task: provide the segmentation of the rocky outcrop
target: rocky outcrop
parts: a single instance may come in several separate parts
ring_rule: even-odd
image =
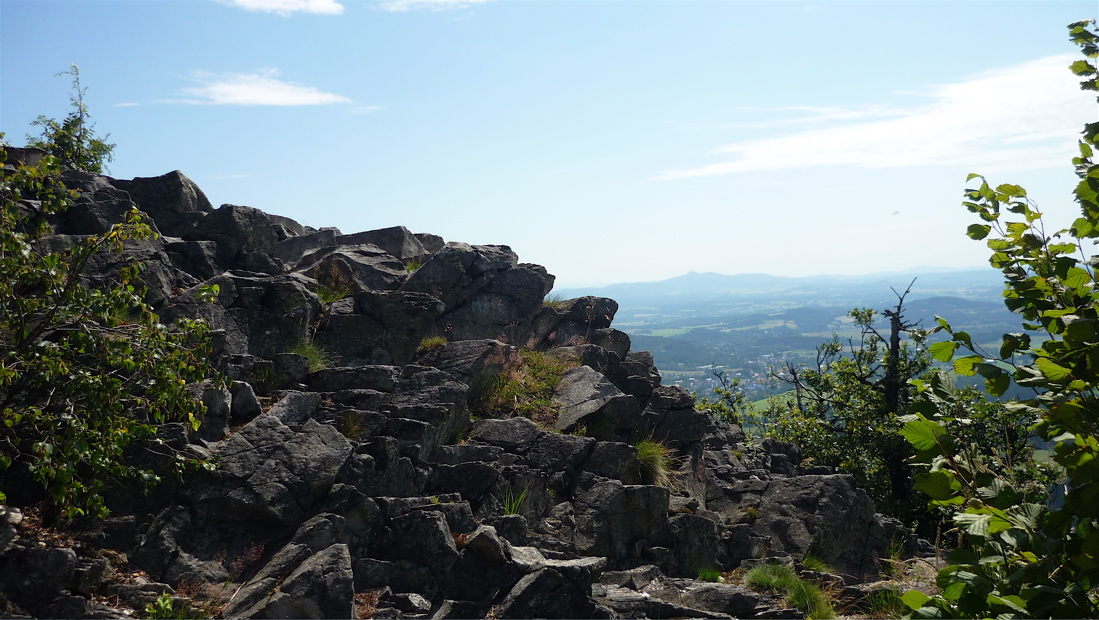
[[[202,317],[217,330],[217,363],[236,381],[227,391],[196,383],[191,392],[209,408],[201,431],[166,426],[160,436],[167,448],[217,464],[213,471],[197,471],[144,499],[120,491],[112,500],[113,517],[83,529],[84,547],[38,548],[20,535],[21,512],[0,506],[0,587],[8,600],[30,614],[61,617],[111,616],[87,595],[106,592],[139,609],[163,593],[204,592],[230,617],[498,617],[790,617],[771,598],[735,586],[695,581],[700,569],[730,570],[762,558],[798,558],[811,551],[854,581],[874,575],[890,545],[917,543],[907,529],[881,516],[848,475],[806,475],[796,447],[774,441],[748,442],[742,431],[696,410],[692,394],[664,384],[650,354],[632,350],[629,336],[611,327],[618,304],[596,296],[543,304],[555,278],[540,266],[522,263],[508,246],[460,244],[398,227],[344,235],[334,229],[314,230],[248,206],[213,206],[182,173],[126,181],[71,171],[65,178],[79,192],[75,206],[56,223],[50,247],[64,248],[75,235],[103,232],[136,204],[163,236],[131,247],[130,256],[144,263],[149,301],[163,318]],[[540,425],[524,417],[474,418],[486,393],[507,379],[526,348],[569,362],[547,396]],[[635,445],[644,438],[668,445],[676,462],[667,487],[647,484]],[[124,559],[149,576],[122,587],[104,577]],[[89,286],[118,267],[117,258],[97,257]],[[212,284],[219,291],[213,304],[199,301]],[[324,352],[320,363],[305,356],[308,346]]]

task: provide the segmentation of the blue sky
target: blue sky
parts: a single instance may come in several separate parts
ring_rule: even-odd
[[[111,175],[122,179],[181,170],[200,185],[214,204],[248,204],[316,227],[336,226],[346,233],[396,225],[462,242],[509,244],[523,261],[544,264],[562,287],[663,279],[691,271],[785,275],[858,274],[923,266],[966,267],[984,264],[988,252],[963,234],[972,217],[959,205],[969,171],[1026,186],[1055,228],[1073,219],[1071,159],[1080,127],[1099,116],[1094,98],[1080,93],[1066,66],[1076,57],[1064,26],[1097,15],[1095,0],[863,2],[408,0],[0,0],[0,127],[9,143],[22,146],[37,115],[65,116],[69,82],[54,74],[78,64],[96,128],[117,144]]]

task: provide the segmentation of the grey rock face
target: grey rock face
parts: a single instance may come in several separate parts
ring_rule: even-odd
[[[247,254],[255,254],[270,255],[278,239],[268,215],[262,211],[252,207],[226,204],[210,213],[200,221],[190,238],[210,240],[217,243],[219,264],[225,268],[233,268]]]
[[[752,526],[756,533],[768,536],[782,551],[797,555],[812,552],[838,571],[859,577],[876,574],[878,570],[877,557],[885,557],[888,544],[882,525],[875,515],[873,503],[862,490],[857,488],[852,477],[847,475],[830,475],[772,479],[762,495],[758,510],[760,516]]]
[[[435,320],[444,310],[443,304],[436,298],[420,293],[401,291],[387,291],[381,292],[365,291],[354,295],[354,304],[338,303],[329,305],[330,315],[322,322],[315,340],[327,350],[336,355],[347,365],[364,365],[377,364],[402,366],[411,362],[423,338],[432,332]]]
[[[368,244],[374,245],[386,253],[404,262],[418,261],[430,254],[424,247],[420,239],[403,226],[392,227],[339,236],[336,240],[338,246],[350,246]]]
[[[177,170],[158,177],[136,178],[130,181],[114,180],[115,186],[128,192],[132,200],[155,221],[162,233],[175,237],[187,237],[207,214],[214,210],[209,200],[198,186],[181,172]]]
[[[560,412],[553,429],[568,432],[580,425],[586,425],[589,429],[607,427],[613,431],[634,426],[638,410],[636,399],[621,392],[601,374],[586,366],[578,366],[567,371],[555,390],[554,401],[560,404]]]
[[[302,271],[304,274],[315,279],[318,283],[331,289],[347,289],[351,292],[359,292],[369,290],[394,290],[400,287],[408,275],[401,261],[376,246],[363,244],[333,248],[326,252],[318,252],[313,255],[324,254],[324,256]]]

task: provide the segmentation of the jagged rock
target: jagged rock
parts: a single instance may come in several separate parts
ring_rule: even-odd
[[[302,355],[294,353],[276,353],[272,358],[274,372],[273,385],[275,389],[295,389],[304,384],[308,380],[310,373],[310,364],[308,358]]]
[[[718,566],[717,557],[719,539],[722,529],[720,525],[712,520],[695,514],[683,513],[674,515],[669,518],[670,547],[673,551],[671,565],[663,567],[667,573],[689,576],[696,576],[701,569],[713,569]]]
[[[315,279],[318,283],[333,290],[346,289],[350,292],[393,290],[399,288],[408,275],[402,262],[377,246],[364,244],[337,247],[316,252],[311,257],[319,260],[302,270],[304,274]],[[341,238],[335,240],[338,244]]]
[[[262,412],[261,406],[251,385],[244,381],[234,381],[229,388],[231,397],[230,420],[235,423],[249,422]]]
[[[543,568],[522,577],[495,608],[498,618],[536,618],[543,617],[566,618],[594,618],[595,605],[590,596],[590,584],[578,583],[567,578],[555,569]]]
[[[502,420],[492,419],[480,419],[475,422],[469,436],[470,440],[500,447],[509,452],[517,452],[526,451],[539,437],[541,432],[533,422],[526,418],[519,417]]]
[[[459,554],[445,516],[441,512],[427,511],[414,511],[390,520],[379,551],[382,558],[394,561],[406,561],[425,567],[429,570],[436,585],[443,582],[448,572],[458,559]],[[419,591],[423,595],[431,597],[435,593]]]
[[[396,382],[400,372],[400,368],[388,365],[364,365],[366,366],[330,368],[319,370],[313,373],[310,378],[310,389],[319,392],[332,392],[351,389],[366,389],[384,392],[393,392],[396,387]]]
[[[212,205],[200,188],[178,170],[157,177],[137,178],[130,181],[118,180],[112,181],[115,186],[128,192],[132,200],[155,221],[157,226],[162,233],[175,237],[187,237],[206,215],[214,210]]]
[[[336,248],[336,230],[328,229],[291,237],[278,241],[272,252],[272,256],[281,261],[290,268],[297,270],[303,261],[315,258],[314,254],[319,250]]]
[[[23,516],[21,509],[8,506],[0,505],[0,554],[7,550],[8,546],[16,536],[17,530],[17,526],[22,522]]]
[[[228,431],[232,401],[232,394],[228,389],[214,387],[212,381],[206,381],[188,386],[188,390],[205,406],[205,413],[201,419],[202,424],[196,433],[199,438],[209,441],[219,441],[225,437]]]
[[[759,517],[752,525],[754,532],[770,537],[779,550],[796,555],[811,552],[837,571],[859,577],[877,574],[879,569],[877,558],[886,556],[889,543],[886,529],[875,514],[873,503],[862,489],[858,488],[850,475],[829,475],[771,479],[763,492],[757,509]]]
[[[242,610],[226,610],[227,616],[248,618],[353,618],[354,600],[354,579],[349,552],[345,544],[335,544],[330,547],[305,559],[298,567],[283,580],[275,584],[270,594],[250,608]]]
[[[590,455],[583,465],[583,469],[597,475],[618,480],[628,485],[642,484],[640,465],[637,459],[637,449],[628,443],[599,441],[594,447]]]
[[[547,472],[561,472],[574,474],[586,460],[597,442],[593,439],[588,437],[580,437],[547,432],[542,432],[526,454],[526,461],[531,467]]]
[[[77,553],[71,548],[31,548],[15,545],[0,556],[0,591],[7,592],[33,609],[44,605],[55,599],[70,585],[77,562]]]
[[[553,399],[560,405],[559,415],[552,425],[555,430],[566,432],[571,431],[582,425],[586,426],[589,432],[599,438],[606,438],[602,430],[604,427],[613,432],[634,427],[638,409],[636,399],[621,392],[601,374],[586,366],[578,366],[567,371],[556,388]]]
[[[352,449],[346,438],[333,428],[310,419],[295,431],[269,412],[258,417],[215,448],[214,455],[220,465],[214,474],[191,490],[190,494],[194,501],[206,505],[208,510],[232,520],[268,521],[281,526],[291,525],[329,492]],[[317,395],[308,395],[301,398],[312,398]]]
[[[315,340],[327,350],[342,359],[345,365],[366,365],[377,364],[402,366],[411,362],[423,338],[432,332],[435,319],[446,309],[438,299],[421,293],[402,291],[365,291],[355,294],[353,303],[346,299],[329,305],[329,314],[321,324]]]
[[[499,274],[518,265],[517,255],[506,246],[476,246],[451,242],[439,251],[413,273],[402,287],[404,291],[425,293],[442,301],[450,312],[471,298]]]
[[[515,348],[495,340],[460,340],[426,353],[417,362],[418,364],[435,367],[448,373],[472,388],[481,388],[493,377],[503,370],[505,363],[513,353]]]
[[[343,235],[336,238],[337,246],[350,246],[368,244],[374,245],[386,253],[404,262],[419,261],[429,254],[422,244],[420,239],[403,226],[392,227],[362,232],[349,235]]]
[[[663,541],[667,536],[667,515],[669,504],[669,491],[661,487],[646,485],[624,485],[615,479],[595,483],[588,488],[578,490],[573,503],[575,507],[575,525],[564,533],[580,554],[606,557],[616,561],[639,556],[642,551]]]
[[[163,319],[170,321],[181,316],[202,318],[225,331],[226,348],[236,353],[245,353],[269,359],[277,353],[287,352],[296,345],[308,341],[311,335],[310,325],[321,309],[320,301],[306,287],[307,279],[294,275],[270,277],[224,273],[203,284],[219,286],[217,303],[209,304],[197,302],[198,288],[187,289],[160,312]]]
[[[431,233],[415,233],[415,236],[427,253],[433,254],[445,247],[446,243],[442,237]]]
[[[238,262],[248,254],[270,255],[278,240],[270,219],[266,213],[253,207],[225,204],[210,213],[199,222],[191,236],[186,238],[211,240],[217,243],[218,264],[227,269],[236,267]],[[274,271],[272,275],[279,273]]]
[[[492,279],[471,298],[455,307],[448,306],[448,310],[438,321],[448,338],[457,340],[478,339],[495,339],[507,342],[520,342],[523,330],[542,306],[543,291],[545,286],[545,276],[537,271],[521,267],[515,267],[504,271]]]

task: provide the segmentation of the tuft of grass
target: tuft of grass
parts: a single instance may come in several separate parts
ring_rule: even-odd
[[[447,338],[443,336],[425,336],[421,341],[417,350],[421,353],[424,353],[436,350],[445,346],[448,342]]]
[[[418,270],[423,264],[422,260],[416,259],[410,259],[404,266],[406,271],[409,273],[412,273]]]
[[[835,618],[835,610],[829,595],[815,584],[798,578],[793,569],[787,566],[773,563],[768,563],[753,568],[745,574],[744,583],[751,588],[775,594],[783,594],[787,603],[803,612],[808,618],[827,619]]]
[[[570,300],[564,299],[560,294],[552,294],[545,297],[543,301],[543,306],[552,308],[559,311],[567,308],[567,302]]]
[[[828,596],[815,584],[799,579],[786,593],[785,599],[787,603],[803,612],[809,618],[824,620],[836,618],[835,610]]]
[[[859,605],[860,610],[873,617],[896,618],[910,611],[901,598],[898,591],[887,588],[871,590]]]
[[[352,294],[352,289],[348,286],[340,284],[328,285],[318,283],[310,288],[318,297],[322,303],[327,304],[344,298]]]
[[[522,492],[517,495],[515,495],[509,482],[503,504],[506,515],[516,515],[520,514],[520,510],[530,488],[530,482],[528,481]]]
[[[560,407],[553,399],[555,391],[565,373],[579,364],[578,360],[549,355],[543,352],[531,350],[520,350],[517,355],[505,361],[502,371],[477,388],[472,405],[472,413],[479,417],[501,418],[520,416],[530,419],[543,428],[550,428],[557,419]]]
[[[774,563],[766,563],[749,570],[744,577],[745,584],[754,589],[760,590],[771,593],[784,593],[794,587],[800,580],[790,567]]]
[[[338,418],[336,427],[338,431],[348,439],[354,441],[361,441],[365,435],[367,430],[364,425],[364,418],[363,414],[357,411],[349,411]]]
[[[289,352],[300,355],[306,358],[309,364],[310,372],[314,372],[331,367],[334,361],[333,356],[322,347],[316,344],[311,338],[300,342],[292,347]]]
[[[905,565],[902,559],[903,553],[903,544],[895,539],[890,541],[888,553],[889,558],[883,558],[879,559],[882,575],[887,578],[893,579],[898,578],[903,574]]]
[[[821,558],[809,552],[806,552],[801,562],[803,566],[806,570],[823,573],[828,573],[832,572],[831,567],[826,564]]]
[[[699,570],[697,579],[701,581],[712,582],[718,583],[722,581],[722,573],[719,569],[705,568]]]
[[[671,484],[671,472],[675,464],[675,460],[669,447],[662,443],[649,438],[639,441],[635,446],[637,453],[637,458],[641,471],[642,479],[645,483],[670,488]]]

